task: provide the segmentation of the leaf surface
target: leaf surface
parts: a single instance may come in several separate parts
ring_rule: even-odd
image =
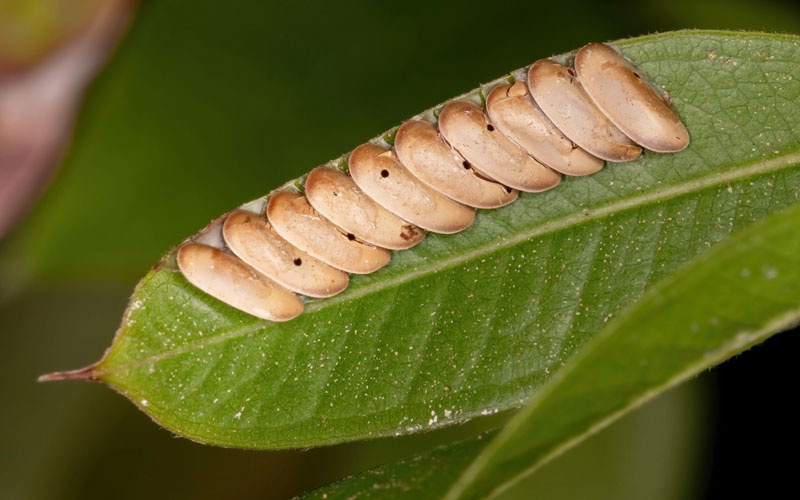
[[[376,468],[311,492],[306,498],[331,498],[358,496],[360,492],[380,490],[384,499],[410,495],[422,498],[484,498],[498,495],[569,447],[588,437],[621,415],[668,388],[711,367],[775,333],[800,322],[800,205],[796,205],[740,232],[706,252],[684,268],[661,281],[594,338],[501,430],[442,447],[408,460]],[[466,467],[469,455],[477,457]]]
[[[259,321],[210,298],[187,283],[175,267],[172,252],[139,283],[111,348],[99,363],[71,376],[102,380],[130,398],[159,423],[178,434],[207,443],[250,448],[304,447],[427,430],[522,405],[600,329],[652,286],[731,233],[797,201],[799,183],[800,133],[795,125],[800,109],[800,58],[797,37],[737,33],[679,32],[622,41],[618,45],[652,80],[667,89],[693,140],[689,149],[674,155],[647,153],[635,162],[613,165],[590,177],[565,179],[559,187],[546,193],[526,195],[504,209],[480,212],[473,228],[453,236],[430,235],[418,248],[393,254],[393,263],[375,274],[353,277],[350,288],[338,297],[311,302],[299,319],[280,324]]]
[[[483,498],[500,492],[556,455],[656,394],[723,361],[779,332],[797,325],[800,320],[800,229],[800,205],[795,205],[725,241],[649,290],[642,299],[606,328],[518,414],[464,473],[446,498]]]

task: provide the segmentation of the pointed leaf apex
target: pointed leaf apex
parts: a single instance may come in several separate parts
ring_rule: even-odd
[[[97,364],[94,364],[86,367],[74,370],[49,373],[39,376],[37,380],[39,382],[44,382],[70,380],[77,380],[95,382],[100,380],[96,370]]]

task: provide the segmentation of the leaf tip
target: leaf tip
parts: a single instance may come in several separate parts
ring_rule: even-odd
[[[54,372],[42,375],[37,378],[37,382],[45,382],[69,380],[77,380],[94,382],[99,380],[99,377],[96,371],[96,364],[95,364],[75,370]]]

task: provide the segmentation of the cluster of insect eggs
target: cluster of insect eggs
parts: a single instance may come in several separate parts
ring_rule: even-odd
[[[542,192],[558,185],[561,175],[582,176],[600,171],[605,161],[622,162],[636,159],[644,148],[657,152],[678,152],[689,144],[688,132],[663,95],[640,75],[639,70],[615,49],[605,44],[590,44],[577,51],[572,68],[551,60],[539,60],[528,68],[526,81],[496,85],[486,97],[485,108],[463,99],[450,102],[441,109],[437,123],[411,119],[398,128],[392,149],[368,142],[349,153],[349,174],[330,167],[318,167],[307,175],[304,194],[287,190],[272,193],[263,214],[241,209],[228,214],[222,226],[222,248],[191,241],[181,245],[177,257],[178,266],[189,282],[225,303],[257,317],[274,321],[288,321],[303,312],[303,297],[320,298],[332,296],[347,288],[350,273],[363,274],[374,272],[389,263],[391,250],[407,249],[421,242],[427,231],[450,234],[471,226],[477,209],[498,208],[513,202],[520,192]]]

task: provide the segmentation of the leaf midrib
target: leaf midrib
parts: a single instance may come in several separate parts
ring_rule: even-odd
[[[712,187],[724,185],[758,175],[773,173],[800,163],[800,149],[790,153],[745,163],[738,167],[710,174],[673,185],[666,186],[614,201],[589,209],[583,209],[572,214],[549,220],[527,230],[522,230],[510,236],[465,252],[457,253],[438,261],[380,281],[365,285],[349,293],[306,304],[305,315],[346,301],[355,300],[445,269],[451,268],[493,252],[515,246],[524,241],[604,218],[629,209],[664,201]],[[200,348],[251,334],[264,328],[265,321],[232,329],[225,333],[138,360],[123,366],[129,370],[175,357]],[[107,371],[97,365],[95,375],[100,376]]]

